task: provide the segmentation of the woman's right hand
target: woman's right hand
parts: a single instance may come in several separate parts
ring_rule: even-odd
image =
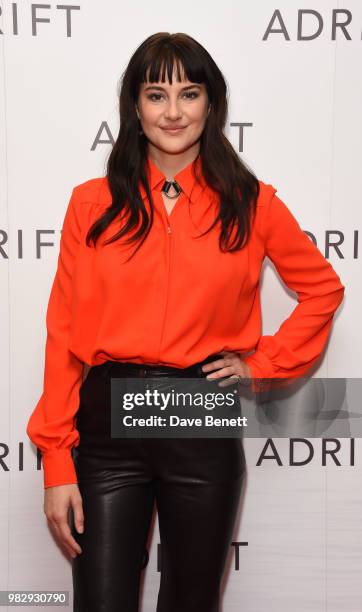
[[[83,551],[72,535],[69,522],[69,512],[72,507],[73,510],[75,527],[78,533],[83,533],[84,527],[84,519],[82,501],[81,495],[77,484],[68,484],[50,487],[47,487],[44,492],[44,511],[51,528],[54,530],[56,537],[73,559],[78,554]]]

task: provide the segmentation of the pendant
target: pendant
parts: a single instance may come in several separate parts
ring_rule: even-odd
[[[174,199],[179,196],[179,195],[182,191],[182,189],[179,184],[175,181],[168,181],[166,180],[163,186],[161,191],[170,199]],[[169,195],[169,191],[171,187],[172,185],[177,193],[174,195]]]

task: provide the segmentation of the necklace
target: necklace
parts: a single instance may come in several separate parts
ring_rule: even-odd
[[[182,189],[179,184],[175,181],[167,181],[167,179],[163,185],[161,192],[162,191],[169,199],[174,199],[179,196],[179,195],[182,191]],[[175,195],[169,195],[169,191],[171,187],[172,186],[173,186],[175,191],[176,191]]]

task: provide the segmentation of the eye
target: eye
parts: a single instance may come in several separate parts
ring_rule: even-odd
[[[193,91],[189,92],[186,92],[185,95],[190,97],[188,98],[190,99],[196,99],[198,96],[199,95],[197,91]]]
[[[161,95],[162,94],[151,93],[153,94],[147,95],[147,97],[148,99],[153,100],[153,99],[155,95],[157,99],[159,99]]]

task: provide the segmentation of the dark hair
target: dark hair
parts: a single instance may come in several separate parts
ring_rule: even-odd
[[[147,140],[144,134],[140,134],[140,126],[135,107],[137,103],[141,82],[165,82],[165,71],[171,84],[173,68],[176,64],[178,82],[181,82],[180,65],[189,81],[205,85],[211,107],[200,140],[199,154],[201,171],[206,182],[219,196],[219,215],[205,233],[211,230],[220,218],[221,224],[219,247],[222,251],[234,251],[240,249],[249,241],[250,233],[251,215],[255,213],[257,198],[259,194],[259,180],[240,158],[223,132],[227,115],[227,86],[223,75],[206,49],[190,36],[183,33],[160,32],[150,36],[141,43],[132,56],[121,78],[122,82],[119,99],[120,129],[107,161],[107,179],[113,202],[93,224],[87,233],[86,242],[88,246],[91,239],[94,245],[101,234],[120,213],[126,217],[126,222],[121,230],[109,239],[106,244],[120,238],[139,225],[141,215],[142,222],[137,232],[125,242],[132,242],[142,238],[136,250],[140,247],[150,231],[154,216],[154,205],[150,191],[145,166],[147,159]],[[140,181],[144,188],[150,205],[150,218],[142,199],[139,187]],[[233,240],[229,244],[233,232]]]

